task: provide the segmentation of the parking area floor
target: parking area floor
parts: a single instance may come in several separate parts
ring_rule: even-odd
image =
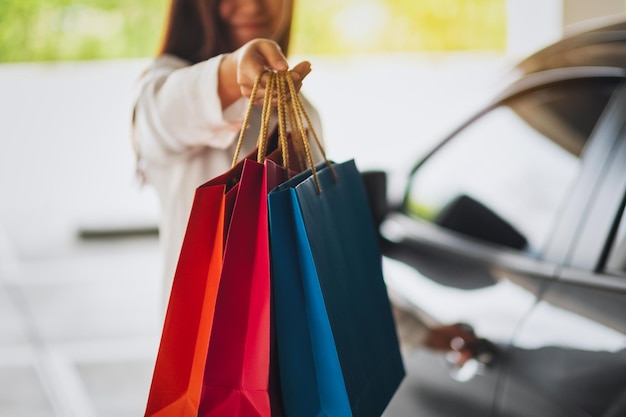
[[[158,246],[154,237],[82,243],[66,253],[22,262],[12,257],[4,245],[0,254],[2,269],[0,284],[0,407],[0,417],[141,417],[144,412],[161,330],[160,311],[159,265]],[[418,411],[419,403],[412,398],[411,357],[404,359],[408,374],[383,417],[412,417]]]
[[[156,224],[155,197],[132,185],[133,159],[128,140],[128,121],[131,85],[146,61],[134,61],[48,65],[0,65],[0,114],[5,115],[0,131],[0,340],[0,417],[134,417],[143,415],[161,330],[160,260],[156,236],[83,240],[77,237],[81,227],[120,227]],[[453,127],[452,109],[462,110],[487,93],[480,88],[505,66],[501,56],[491,55],[454,58],[410,56],[379,59],[313,60],[319,78],[310,77],[308,97],[320,108],[331,157],[337,160],[355,156],[361,168],[397,168],[405,165],[432,143],[425,139]],[[402,387],[387,417],[411,416],[415,414]],[[382,77],[390,64],[395,68],[393,77]],[[373,100],[362,100],[364,86]]]
[[[2,269],[0,276],[0,407],[0,416],[23,417],[53,417],[143,416],[160,329],[158,305],[158,264],[156,242],[147,238],[133,241],[88,244],[54,257],[34,259],[25,262],[12,258],[6,249],[1,255]]]

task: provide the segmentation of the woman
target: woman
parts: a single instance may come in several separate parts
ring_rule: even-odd
[[[167,27],[160,52],[139,80],[133,116],[134,144],[141,170],[147,182],[155,187],[162,206],[160,233],[161,244],[164,252],[164,300],[168,296],[196,187],[230,168],[238,135],[246,108],[254,79],[264,69],[283,71],[290,68],[285,57],[288,48],[293,6],[292,0],[172,0]],[[245,155],[256,147],[260,109],[254,109],[240,155]],[[300,62],[290,70],[297,89],[310,71],[309,62]],[[321,129],[318,114],[305,99],[305,106],[317,133],[321,138]],[[256,96],[263,97],[263,82]]]
[[[254,79],[264,69],[284,71],[290,68],[285,57],[288,47],[293,7],[293,0],[172,0],[167,27],[160,52],[139,80],[133,118],[134,145],[140,167],[146,181],[155,187],[162,206],[160,237],[164,253],[164,303],[168,297],[195,190],[199,185],[229,169]],[[449,350],[451,341],[459,337],[468,343],[474,340],[474,333],[458,325],[427,329],[422,323],[395,309],[403,344],[411,349],[421,345],[438,350]],[[259,130],[260,108],[255,108],[240,155],[245,155],[256,147],[256,134]],[[294,65],[291,71],[297,90],[312,68],[307,61]],[[304,98],[304,105],[319,138],[322,133],[318,114]],[[469,356],[469,350],[464,349],[463,363]],[[263,96],[263,82],[257,96]]]

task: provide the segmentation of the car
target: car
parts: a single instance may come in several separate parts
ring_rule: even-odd
[[[380,234],[385,278],[392,302],[404,306],[425,323],[467,323],[481,340],[472,359],[459,368],[449,355],[421,349],[405,358],[408,375],[384,416],[598,417],[626,416],[626,24],[620,21],[575,33],[521,61],[512,72],[512,81],[492,100],[417,161],[405,180],[403,197],[397,202],[387,201],[385,175],[364,174],[376,224]]]

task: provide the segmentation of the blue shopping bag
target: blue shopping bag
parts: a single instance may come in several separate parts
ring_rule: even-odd
[[[270,192],[269,203],[272,276],[272,286],[276,313],[275,318],[281,383],[284,407],[288,416],[380,416],[405,375],[389,301],[382,275],[381,256],[377,238],[359,171],[353,161],[333,165],[336,176],[324,163],[318,167],[317,174],[321,191],[310,171],[300,174]]]

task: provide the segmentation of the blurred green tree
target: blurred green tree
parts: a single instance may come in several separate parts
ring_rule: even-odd
[[[503,51],[506,45],[506,27],[505,0],[317,0],[298,2],[295,16],[294,49],[299,52],[316,53],[379,52],[436,51],[471,50],[490,50]]]
[[[135,0],[131,1],[115,0],[0,0],[0,62],[27,61],[74,60],[138,57],[153,54],[158,44],[166,8],[166,0]]]
[[[330,0],[296,1],[292,51],[299,54],[330,54],[457,50],[503,50],[505,45],[505,0]],[[104,59],[143,57],[152,55],[156,50],[161,36],[168,0],[0,0],[0,62]]]

